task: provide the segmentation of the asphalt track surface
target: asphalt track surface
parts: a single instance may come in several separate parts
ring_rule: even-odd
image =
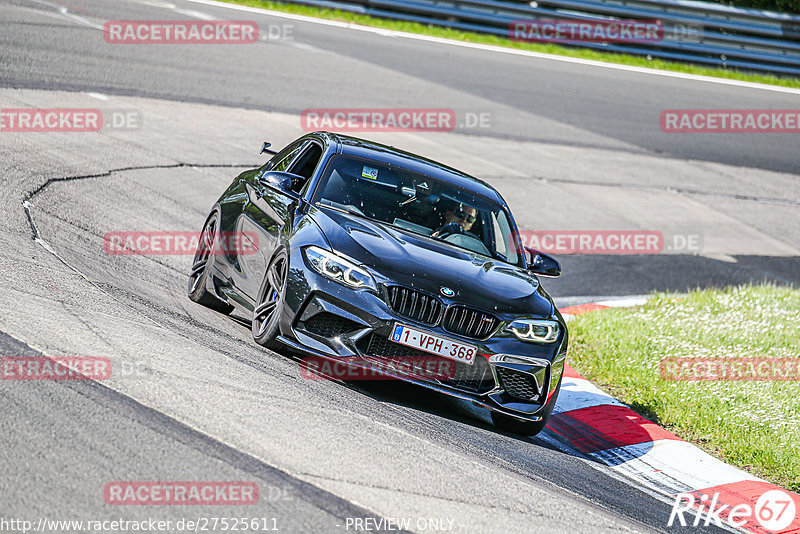
[[[0,134],[2,177],[0,354],[101,355],[110,357],[120,371],[103,382],[2,382],[0,517],[29,519],[173,519],[216,516],[275,517],[283,532],[344,532],[349,518],[435,518],[461,532],[545,532],[696,531],[666,526],[671,504],[563,448],[550,434],[522,439],[494,431],[485,414],[418,389],[395,384],[366,385],[301,379],[296,360],[255,346],[245,317],[225,318],[186,299],[185,277],[191,258],[180,256],[109,256],[102,252],[102,235],[111,230],[198,230],[211,204],[236,173],[264,161],[254,153],[265,137],[279,146],[302,133],[296,113],[310,107],[452,107],[457,113],[490,112],[493,127],[442,134],[377,134],[372,137],[445,161],[491,181],[509,200],[523,228],[635,228],[702,236],[703,250],[650,256],[563,256],[564,278],[545,283],[561,301],[760,280],[797,284],[800,238],[797,139],[786,135],[671,137],[657,131],[658,112],[663,108],[794,108],[798,95],[499,54],[187,2],[73,1],[62,3],[17,0],[0,3],[0,103],[1,107],[94,107],[137,110],[145,120],[141,128],[125,131],[108,128],[97,134]],[[292,39],[241,46],[109,46],[98,29],[108,19],[202,18],[255,19],[262,26],[292,24]],[[117,507],[104,504],[101,488],[114,480],[246,480],[258,482],[263,496],[255,507]]]

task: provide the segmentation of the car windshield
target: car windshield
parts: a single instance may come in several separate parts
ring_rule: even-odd
[[[469,251],[517,265],[521,265],[521,258],[517,251],[510,221],[503,206],[497,202],[485,197],[476,195],[447,182],[435,179],[404,168],[354,157],[334,156],[327,165],[313,199],[314,203],[365,217],[407,231],[441,240]]]

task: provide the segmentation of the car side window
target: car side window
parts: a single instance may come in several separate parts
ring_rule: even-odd
[[[492,222],[495,233],[495,247],[498,252],[505,257],[508,263],[517,264],[520,260],[519,256],[516,252],[512,235],[511,225],[503,210],[496,213],[492,212]]]
[[[302,149],[304,145],[301,141],[288,146],[274,157],[275,163],[268,166],[267,171],[284,172],[285,170]]]
[[[287,171],[297,175],[303,177],[303,180],[297,180],[293,183],[292,190],[298,193],[300,193],[306,184],[313,175],[322,155],[322,147],[318,144],[314,142],[309,142],[308,146],[304,150],[291,166],[291,168]]]

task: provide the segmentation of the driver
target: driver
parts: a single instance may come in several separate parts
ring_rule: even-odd
[[[462,203],[460,203],[445,211],[444,218],[444,224],[432,234],[432,237],[438,237],[443,233],[463,233],[469,231],[477,219],[477,208]]]

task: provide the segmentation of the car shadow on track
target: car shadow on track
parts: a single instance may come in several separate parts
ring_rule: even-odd
[[[462,426],[458,428],[450,429],[451,434],[463,433],[470,428],[488,431],[493,434],[501,435],[538,446],[561,452],[556,446],[535,436],[521,436],[498,429],[492,424],[488,410],[473,406],[469,402],[453,398],[417,385],[411,384],[398,379],[362,380],[345,380],[327,377],[329,381],[340,387],[344,387],[380,402],[434,416],[434,418],[411,418],[418,423],[423,423],[430,428],[424,429],[433,432],[442,432],[443,419]],[[287,349],[280,352],[282,356],[290,358],[298,364],[304,356],[302,353]]]
[[[610,510],[643,524],[642,531],[662,531],[669,518],[670,505],[651,491],[610,471],[607,459],[582,453],[563,440],[550,426],[537,436],[519,436],[497,429],[491,424],[488,412],[469,403],[411,384],[396,380],[347,381],[331,378],[331,384],[315,383],[337,397],[342,388],[376,402],[375,411],[364,405],[352,409],[363,411],[363,415],[419,438],[429,440],[455,452],[461,452],[490,466],[503,469],[523,479],[536,479],[536,484],[545,485],[555,491],[566,491],[573,495],[582,495],[590,501],[601,503]],[[253,343],[253,348],[261,349],[265,358],[284,358],[297,367],[296,374],[301,375],[300,362],[304,355],[286,348],[276,352],[266,350]],[[250,329],[250,321],[240,316],[229,316],[237,328]],[[696,527],[675,526],[669,532],[697,532]],[[570,405],[587,402],[584,395],[571,399]],[[701,527],[703,532],[723,532],[715,527]]]
[[[580,420],[576,420],[567,413],[560,412],[557,406],[546,429],[538,436],[522,436],[499,429],[492,424],[489,411],[462,400],[395,379],[365,380],[344,380],[334,377],[319,377],[332,383],[332,387],[345,387],[352,391],[383,403],[434,417],[406,417],[396,423],[410,426],[409,430],[417,430],[426,434],[435,433],[441,434],[446,420],[454,424],[447,429],[447,434],[472,439],[485,444],[501,437],[505,443],[526,443],[536,447],[532,448],[524,447],[532,454],[543,448],[567,456],[581,458],[604,466],[617,465],[644,455],[650,450],[647,437],[626,436],[625,441],[641,442],[640,446],[619,452],[619,437],[602,432]],[[569,379],[565,379],[559,400],[559,405],[563,400],[570,410],[580,406],[598,404],[586,396],[592,393],[583,391],[571,391]],[[298,367],[297,374],[301,375],[300,362],[306,355],[287,347],[275,354],[293,361]],[[245,317],[235,313],[227,317],[240,326],[251,329],[251,322]],[[589,449],[602,452],[598,454],[590,454]]]

